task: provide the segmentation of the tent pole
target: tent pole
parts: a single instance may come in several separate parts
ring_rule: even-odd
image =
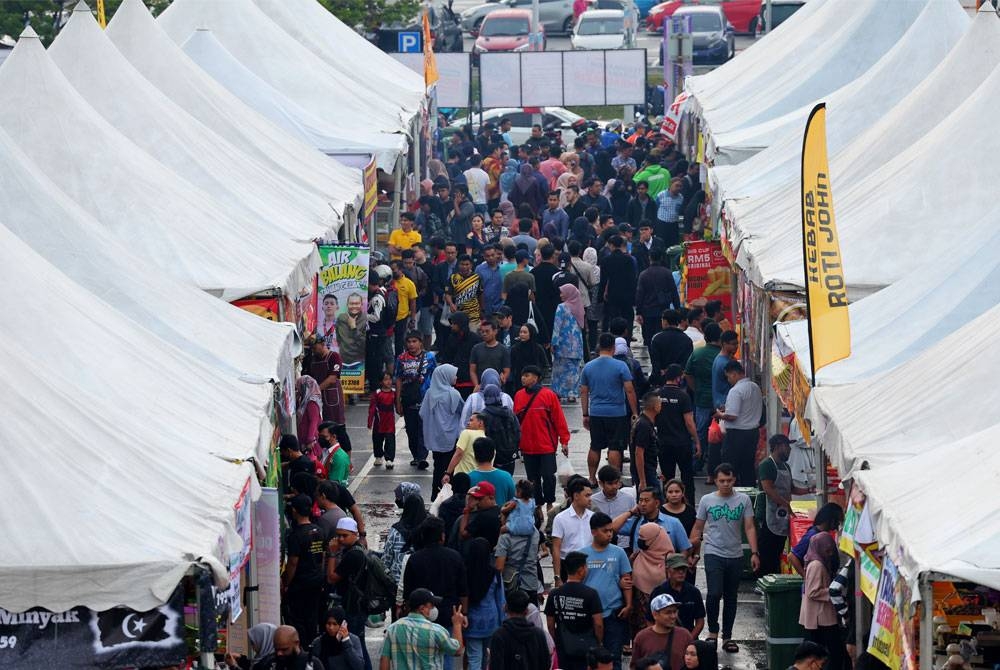
[[[853,596],[855,603],[855,615],[854,619],[855,637],[855,643],[856,649],[855,656],[860,656],[859,652],[867,649],[865,634],[865,621],[870,621],[871,617],[867,605],[867,600],[860,587],[861,579],[860,555],[853,561],[854,579],[855,588]],[[852,665],[857,658],[852,659]]]
[[[399,225],[399,218],[401,211],[401,202],[402,174],[405,162],[403,156],[399,155],[396,160],[394,172],[394,193],[392,209],[392,218],[389,225],[389,232]]]
[[[774,337],[774,326],[772,325],[765,335],[765,341],[762,354],[764,359],[762,363],[762,380],[766,385],[765,391],[766,395],[766,429],[768,437],[778,434],[780,430],[780,403],[773,381],[772,353]]]
[[[921,574],[918,579],[921,601],[921,609],[919,639],[919,662],[920,670],[932,670],[934,658],[933,617],[933,584],[930,574]]]

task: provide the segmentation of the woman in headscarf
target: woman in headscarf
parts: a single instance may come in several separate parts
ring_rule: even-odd
[[[311,456],[316,462],[322,462],[323,452],[318,442],[318,427],[322,419],[322,397],[319,385],[315,379],[308,375],[303,375],[296,381],[296,402],[297,434],[303,452]]]
[[[387,535],[383,550],[382,561],[387,573],[398,583],[402,575],[403,561],[404,556],[411,550],[411,540],[418,525],[428,516],[422,498],[419,494],[411,494],[402,500],[402,511],[399,521],[391,527]]]
[[[826,647],[830,653],[825,666],[830,670],[838,670],[843,667],[845,652],[837,612],[830,598],[829,587],[839,568],[839,557],[835,539],[827,532],[815,533],[809,542],[809,547],[805,557],[805,569],[802,599],[800,609],[799,622],[805,631],[805,638]]]
[[[511,348],[511,372],[506,387],[511,397],[522,388],[521,373],[524,367],[530,365],[538,367],[544,373],[549,364],[545,350],[538,342],[538,336],[537,329],[532,324],[522,324],[518,331],[518,336]]]
[[[664,581],[664,568],[666,557],[675,551],[667,531],[657,523],[651,522],[640,525],[636,543],[637,549],[631,556],[633,575],[633,588],[632,611],[630,622],[632,626],[632,638],[647,625],[646,614],[649,610],[650,593]]]
[[[480,376],[479,387],[479,391],[474,392],[466,399],[461,416],[461,422],[463,426],[467,425],[469,419],[473,413],[480,412],[485,406],[485,400],[483,394],[484,387],[490,384],[501,387],[501,379],[499,373],[495,370],[491,368],[486,368]],[[509,409],[513,410],[513,400],[507,393],[501,393],[501,403]]]
[[[485,666],[486,649],[493,634],[499,627],[504,618],[505,597],[501,575],[494,566],[493,549],[485,538],[478,537],[466,542],[463,552],[468,572],[468,627],[465,633],[466,648],[468,656],[468,670],[484,670]]]
[[[251,667],[255,669],[264,667],[263,663],[266,659],[269,664],[273,660],[274,648],[274,636],[277,626],[271,623],[260,623],[251,627],[247,633],[250,645],[254,652],[255,663]]]
[[[523,204],[529,205],[535,218],[544,206],[546,195],[542,193],[538,181],[534,176],[534,169],[530,164],[526,163],[520,166],[519,174],[509,195],[509,201],[517,207]]]
[[[435,368],[430,386],[421,404],[420,413],[425,445],[433,455],[432,501],[441,488],[441,478],[444,474],[454,452],[457,438],[462,429],[461,416],[463,401],[461,396],[454,386],[457,381],[458,368],[451,364],[442,364]]]
[[[518,175],[518,165],[515,160],[509,160],[499,178],[499,183],[501,191],[501,205],[509,200],[509,195],[513,187]]]
[[[576,184],[584,179],[584,171],[580,164],[579,156],[575,152],[567,151],[560,156],[560,160],[566,167],[566,172],[561,175],[559,180],[557,180],[557,188],[562,186],[558,186],[562,176],[569,175],[576,178]]]
[[[347,629],[346,614],[343,607],[336,606],[327,611],[323,631],[313,643],[310,649],[311,654],[320,660],[326,670],[362,670],[364,666],[364,658],[359,637]]]
[[[450,180],[448,171],[443,161],[436,159],[430,159],[427,164],[427,169],[429,178],[433,184],[440,177]]]
[[[515,206],[508,200],[504,200],[498,205],[503,217],[502,225],[508,230],[510,236],[516,235],[517,231],[514,228],[517,222]]]
[[[584,321],[584,310],[578,288],[570,284],[564,284],[559,287],[561,302],[557,307],[554,318],[551,342],[553,358],[551,389],[563,400],[574,403],[578,394],[584,355],[583,333]]]

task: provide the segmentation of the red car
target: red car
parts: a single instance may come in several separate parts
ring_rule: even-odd
[[[669,0],[655,6],[650,10],[646,20],[647,30],[654,32],[663,32],[663,21],[675,12],[680,7],[687,5],[709,4],[721,6],[728,21],[733,27],[737,33],[750,34],[755,34],[761,8],[761,0]]]

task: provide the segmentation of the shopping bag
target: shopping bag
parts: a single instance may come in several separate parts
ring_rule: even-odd
[[[557,476],[560,487],[564,487],[571,476],[575,473],[569,458],[560,451],[557,454]]]
[[[433,501],[429,511],[432,516],[437,516],[438,511],[442,503],[453,495],[452,487],[451,487],[450,482],[444,484]]]

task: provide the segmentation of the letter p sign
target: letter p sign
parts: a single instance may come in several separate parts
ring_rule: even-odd
[[[398,35],[398,52],[403,53],[422,53],[422,36],[420,32],[400,32]]]

